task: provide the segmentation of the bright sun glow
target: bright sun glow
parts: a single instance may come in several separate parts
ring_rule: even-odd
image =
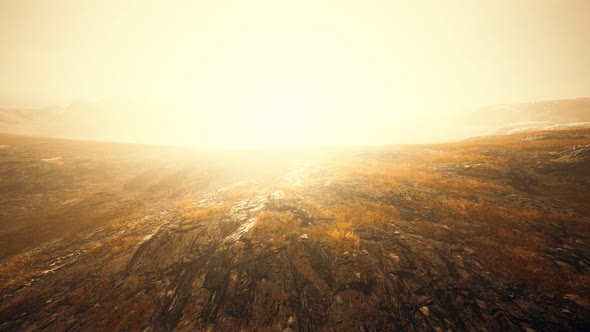
[[[210,110],[204,120],[219,129],[218,146],[250,147],[269,146],[305,146],[317,144],[370,144],[370,139],[359,137],[356,132],[367,120],[378,116],[388,121],[399,121],[408,110],[404,95],[396,84],[394,66],[380,57],[378,51],[363,46],[363,40],[358,36],[348,35],[346,29],[329,20],[323,20],[306,15],[275,15],[269,13],[263,16],[247,16],[226,24],[209,39],[190,52],[179,62],[177,71],[170,81],[167,99],[180,102],[184,108],[200,116],[199,108]],[[304,26],[297,23],[304,20]]]
[[[589,21],[584,11],[564,2],[531,2],[450,0],[446,1],[310,1],[306,0],[192,1],[141,1],[127,0],[79,1],[63,0],[47,1],[11,0],[0,3],[0,41],[3,46],[0,64],[0,102],[43,107],[53,104],[67,105],[79,99],[107,104],[113,100],[152,106],[135,109],[129,106],[101,110],[103,120],[95,120],[94,138],[140,142],[234,148],[282,146],[355,145],[432,141],[452,137],[462,126],[452,120],[455,113],[490,104],[582,96],[587,94],[590,47],[586,41]]]

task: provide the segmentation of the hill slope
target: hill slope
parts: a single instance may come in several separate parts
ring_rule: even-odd
[[[206,330],[299,331],[332,330],[394,331],[469,330],[587,330],[590,326],[590,181],[590,129],[531,133],[469,140],[452,144],[321,150],[218,152],[131,145],[83,142],[5,135],[0,135],[1,218],[0,223],[0,329],[4,331],[32,330]]]

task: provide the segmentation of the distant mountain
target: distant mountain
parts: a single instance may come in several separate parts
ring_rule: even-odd
[[[577,127],[590,127],[590,98],[556,100],[527,103],[499,105],[485,107],[462,115],[460,117],[459,122],[474,134],[479,135],[511,134],[521,132],[540,130],[548,130]]]
[[[0,132],[29,135],[102,141],[180,145],[200,144],[205,145],[207,138],[214,137],[219,133],[212,133],[205,118],[200,120],[192,113],[180,111],[169,105],[134,102],[108,101],[89,102],[77,101],[65,107],[50,107],[39,109],[0,109]],[[426,143],[462,139],[477,136],[500,135],[531,131],[559,129],[563,128],[590,127],[590,98],[559,100],[490,106],[452,116],[441,114],[437,117],[427,117],[419,118],[413,123],[405,123],[403,128],[413,128],[402,136],[407,140],[403,143]],[[384,141],[373,144],[400,143]]]
[[[0,132],[51,137],[107,141],[158,143],[162,144],[179,142],[189,129],[187,125],[184,129],[180,128],[186,121],[168,116],[172,111],[171,106],[113,101],[102,101],[96,102],[76,101],[65,107],[52,107],[37,109],[0,109]],[[169,133],[163,141],[161,136],[157,135],[164,130]],[[170,128],[174,126],[175,130],[165,130]]]

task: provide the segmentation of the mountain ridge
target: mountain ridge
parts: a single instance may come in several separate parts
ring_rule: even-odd
[[[0,132],[61,138],[171,145],[191,145],[200,142],[196,133],[207,131],[207,121],[193,118],[189,113],[180,111],[169,105],[113,101],[86,102],[78,101],[64,107],[50,107],[38,109],[0,109]],[[570,126],[588,127],[590,123],[590,98],[578,98],[490,106],[444,118],[433,119],[437,125],[421,132],[421,128],[428,119],[421,119],[405,125],[413,128],[410,136],[420,142],[436,140],[443,141],[467,138],[473,136],[507,134],[514,132],[558,129]],[[155,137],[154,133],[165,132],[166,135]],[[173,118],[167,115],[172,112],[179,117]],[[394,144],[397,142],[382,142],[382,144]],[[200,139],[207,141],[206,135]]]

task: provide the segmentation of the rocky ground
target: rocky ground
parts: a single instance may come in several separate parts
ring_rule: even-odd
[[[590,325],[590,130],[533,133],[476,139],[450,144],[353,149],[221,152],[105,143],[95,143],[0,135],[0,331],[72,330],[203,331],[515,331],[589,331]]]

